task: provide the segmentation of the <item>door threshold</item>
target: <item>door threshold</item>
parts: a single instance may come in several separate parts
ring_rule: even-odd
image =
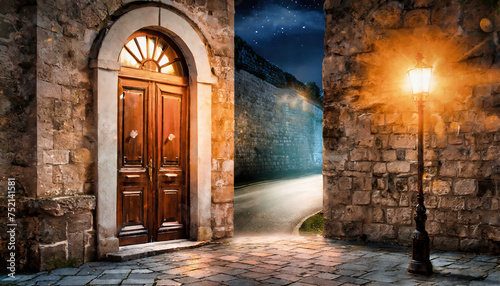
[[[110,253],[106,254],[106,259],[110,261],[117,262],[122,262],[142,258],[153,256],[161,254],[174,252],[186,249],[200,247],[209,243],[209,241],[190,241],[186,239],[180,239],[176,240],[139,244],[124,246],[119,247],[119,251],[114,253]]]

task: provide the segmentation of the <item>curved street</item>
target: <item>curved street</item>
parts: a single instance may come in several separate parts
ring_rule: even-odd
[[[322,209],[323,195],[323,183],[321,174],[317,174],[298,178],[266,181],[261,183],[254,184],[235,189],[234,208],[234,219],[235,235],[249,235],[256,234],[260,235],[279,234],[291,234],[295,226],[305,217]]]

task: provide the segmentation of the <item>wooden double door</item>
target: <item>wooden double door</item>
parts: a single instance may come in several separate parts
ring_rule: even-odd
[[[118,92],[118,175],[117,202],[117,223],[120,245],[124,245],[184,238],[188,237],[189,214],[188,193],[188,99],[185,86],[178,86],[147,80],[139,80],[120,77]]]

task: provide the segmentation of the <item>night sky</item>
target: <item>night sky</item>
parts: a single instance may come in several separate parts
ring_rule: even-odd
[[[302,82],[313,81],[322,89],[322,76],[321,72],[324,49],[324,36],[325,28],[323,6],[323,0],[235,0],[235,33],[250,45],[259,54],[285,71],[291,73]]]

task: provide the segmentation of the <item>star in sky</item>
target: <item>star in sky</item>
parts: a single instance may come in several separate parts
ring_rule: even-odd
[[[285,71],[291,73],[303,82],[314,81],[321,88],[321,72],[323,55],[325,26],[322,0],[235,0],[236,13],[235,18],[235,33],[253,47],[256,52]]]

